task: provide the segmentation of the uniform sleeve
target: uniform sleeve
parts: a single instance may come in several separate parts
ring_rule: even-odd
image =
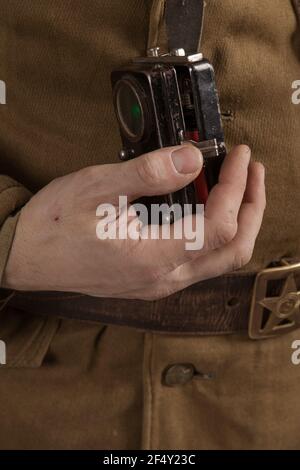
[[[12,243],[18,219],[20,209],[31,198],[31,193],[23,186],[9,177],[4,175],[0,175],[0,288],[2,284],[3,275]],[[9,294],[6,290],[0,289],[0,311]]]

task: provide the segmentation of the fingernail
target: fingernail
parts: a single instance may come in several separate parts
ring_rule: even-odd
[[[171,155],[173,163],[178,173],[185,174],[191,174],[197,172],[202,166],[203,161],[201,152],[195,147],[191,145],[185,145],[174,151],[173,151]]]

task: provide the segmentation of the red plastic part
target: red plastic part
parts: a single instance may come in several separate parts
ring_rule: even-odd
[[[205,169],[203,169],[199,176],[198,176],[194,182],[195,187],[197,195],[197,198],[199,203],[206,204],[208,197],[209,193],[207,183],[205,177]],[[195,131],[187,131],[186,134],[186,139],[189,140],[193,140],[199,143],[200,139],[200,138],[198,130],[193,130]]]

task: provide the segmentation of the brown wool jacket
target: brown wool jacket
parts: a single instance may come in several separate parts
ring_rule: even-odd
[[[5,308],[0,312],[1,336],[8,346],[7,369],[1,371],[0,404],[0,448],[135,448],[141,445],[147,448],[273,448],[299,448],[299,415],[298,396],[300,372],[290,365],[289,350],[296,333],[279,340],[251,344],[242,337],[183,338],[145,334],[129,329],[56,320],[55,316],[44,318],[26,316],[11,308]],[[7,103],[0,108],[0,280],[4,271],[20,210],[32,194],[57,177],[90,165],[116,162],[120,141],[111,99],[110,71],[145,51],[152,0],[0,0],[0,77],[7,85]],[[237,143],[250,144],[254,158],[264,163],[267,173],[267,208],[263,225],[252,260],[246,270],[257,270],[282,257],[300,258],[300,160],[300,106],[292,103],[292,83],[300,78],[299,24],[291,0],[206,0],[205,24],[201,50],[214,65],[224,119],[226,141],[229,148]],[[161,374],[165,367],[175,362],[193,363],[197,369],[216,372],[221,381],[191,382],[186,388],[162,389]]]

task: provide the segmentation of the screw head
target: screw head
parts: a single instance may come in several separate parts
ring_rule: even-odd
[[[160,48],[158,47],[154,47],[147,50],[147,55],[150,57],[158,57],[159,55]]]
[[[182,57],[186,55],[185,50],[182,48],[175,48],[177,49],[172,49],[171,51],[171,55],[175,56]]]
[[[123,149],[122,148],[119,152],[119,158],[121,161],[125,161],[127,158],[127,151]]]
[[[121,149],[119,152],[119,158],[121,161],[125,161],[129,159],[134,157],[134,149]]]

